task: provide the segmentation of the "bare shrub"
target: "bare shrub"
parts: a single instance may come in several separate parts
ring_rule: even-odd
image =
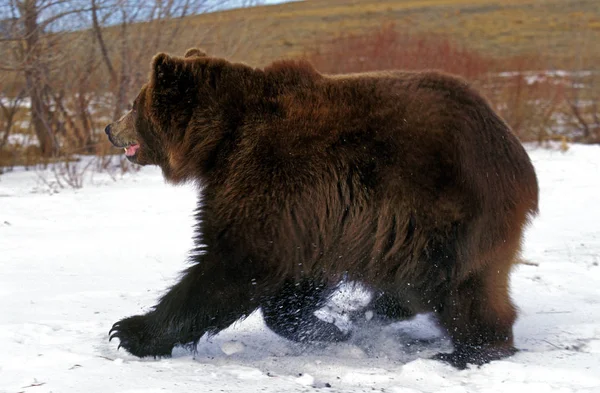
[[[570,74],[566,81],[566,88],[567,92],[566,97],[569,125],[575,129],[573,140],[580,142],[600,144],[600,74],[596,72],[584,70],[580,70]]]
[[[414,35],[397,31],[394,23],[388,23],[378,30],[362,35],[344,35],[322,44],[312,51],[308,52],[305,56],[319,71],[327,73],[342,73],[392,69],[418,70],[423,69],[437,69],[463,76],[470,79],[474,79],[486,74],[491,70],[494,64],[493,60],[461,47],[447,38],[434,35]]]
[[[565,95],[564,86],[562,82],[544,71],[530,71],[524,69],[496,74],[484,87],[484,92],[491,100],[499,113],[511,127],[518,137],[525,141],[536,141],[540,143],[561,138],[564,130],[558,129],[557,118],[563,107]]]
[[[20,90],[14,97],[10,97],[0,96],[0,175],[2,172],[2,166],[10,170],[14,165],[15,159],[14,155],[8,148],[8,144],[10,135],[17,117],[18,112],[22,110],[21,105],[23,101],[25,94],[24,90]]]
[[[39,165],[35,167],[35,172],[39,181],[44,187],[45,191],[56,193],[63,189],[70,188],[77,189],[81,188],[87,183],[95,181],[95,175],[99,174],[106,175],[113,181],[117,181],[128,173],[140,171],[140,166],[130,163],[126,158],[121,155],[98,155],[78,156],[74,155],[70,158],[57,160],[43,167]]]
[[[93,160],[87,160],[87,163],[77,159],[66,159],[48,165],[47,168],[52,175],[50,179],[48,176],[48,171],[36,167],[36,173],[39,181],[45,185],[51,192],[58,192],[59,189],[70,188],[79,189],[83,186],[87,172],[93,165]]]
[[[141,167],[139,165],[133,164],[124,156],[122,154],[114,155],[113,152],[107,149],[115,150],[110,147],[107,147],[105,144],[101,146],[105,148],[97,152],[97,154],[94,163],[94,170],[95,172],[107,174],[114,182],[128,173],[134,173],[139,171]]]

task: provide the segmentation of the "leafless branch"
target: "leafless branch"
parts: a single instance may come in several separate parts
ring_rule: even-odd
[[[108,52],[100,26],[98,21],[96,0],[91,0],[91,9],[93,25],[93,29],[101,51],[102,57],[110,75],[112,83],[116,83],[117,78],[115,70],[109,57]]]

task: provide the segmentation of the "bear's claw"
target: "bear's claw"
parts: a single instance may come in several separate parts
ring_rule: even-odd
[[[120,342],[116,350],[123,348],[133,355],[140,357],[150,356],[157,357],[169,357],[174,344],[161,340],[161,335],[152,329],[151,320],[148,315],[138,315],[121,320],[114,324],[109,332],[109,342],[116,337]]]

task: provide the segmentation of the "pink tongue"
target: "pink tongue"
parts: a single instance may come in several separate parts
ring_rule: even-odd
[[[131,145],[126,148],[126,156],[131,156],[135,155],[135,154],[139,147],[139,144],[133,144],[135,145]]]

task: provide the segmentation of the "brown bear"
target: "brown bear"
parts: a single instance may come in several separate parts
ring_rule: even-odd
[[[128,160],[143,165],[158,165],[170,183],[196,182],[201,186],[197,214],[197,235],[191,266],[150,312],[114,323],[110,338],[119,338],[120,346],[136,356],[169,356],[175,345],[195,344],[205,334],[214,334],[261,307],[268,328],[295,341],[345,340],[348,335],[314,315],[343,278],[361,282],[379,294],[375,308],[393,317],[406,318],[422,312],[433,312],[452,340],[455,352],[436,356],[458,367],[490,361],[514,354],[512,327],[517,314],[509,295],[509,274],[519,252],[524,228],[538,208],[538,187],[534,168],[520,142],[480,94],[459,78],[432,71],[414,72],[388,71],[342,75],[322,75],[305,61],[282,60],[260,69],[209,56],[194,48],[182,58],[160,53],[153,58],[149,82],[143,86],[129,113],[105,129],[112,144],[125,149]]]

